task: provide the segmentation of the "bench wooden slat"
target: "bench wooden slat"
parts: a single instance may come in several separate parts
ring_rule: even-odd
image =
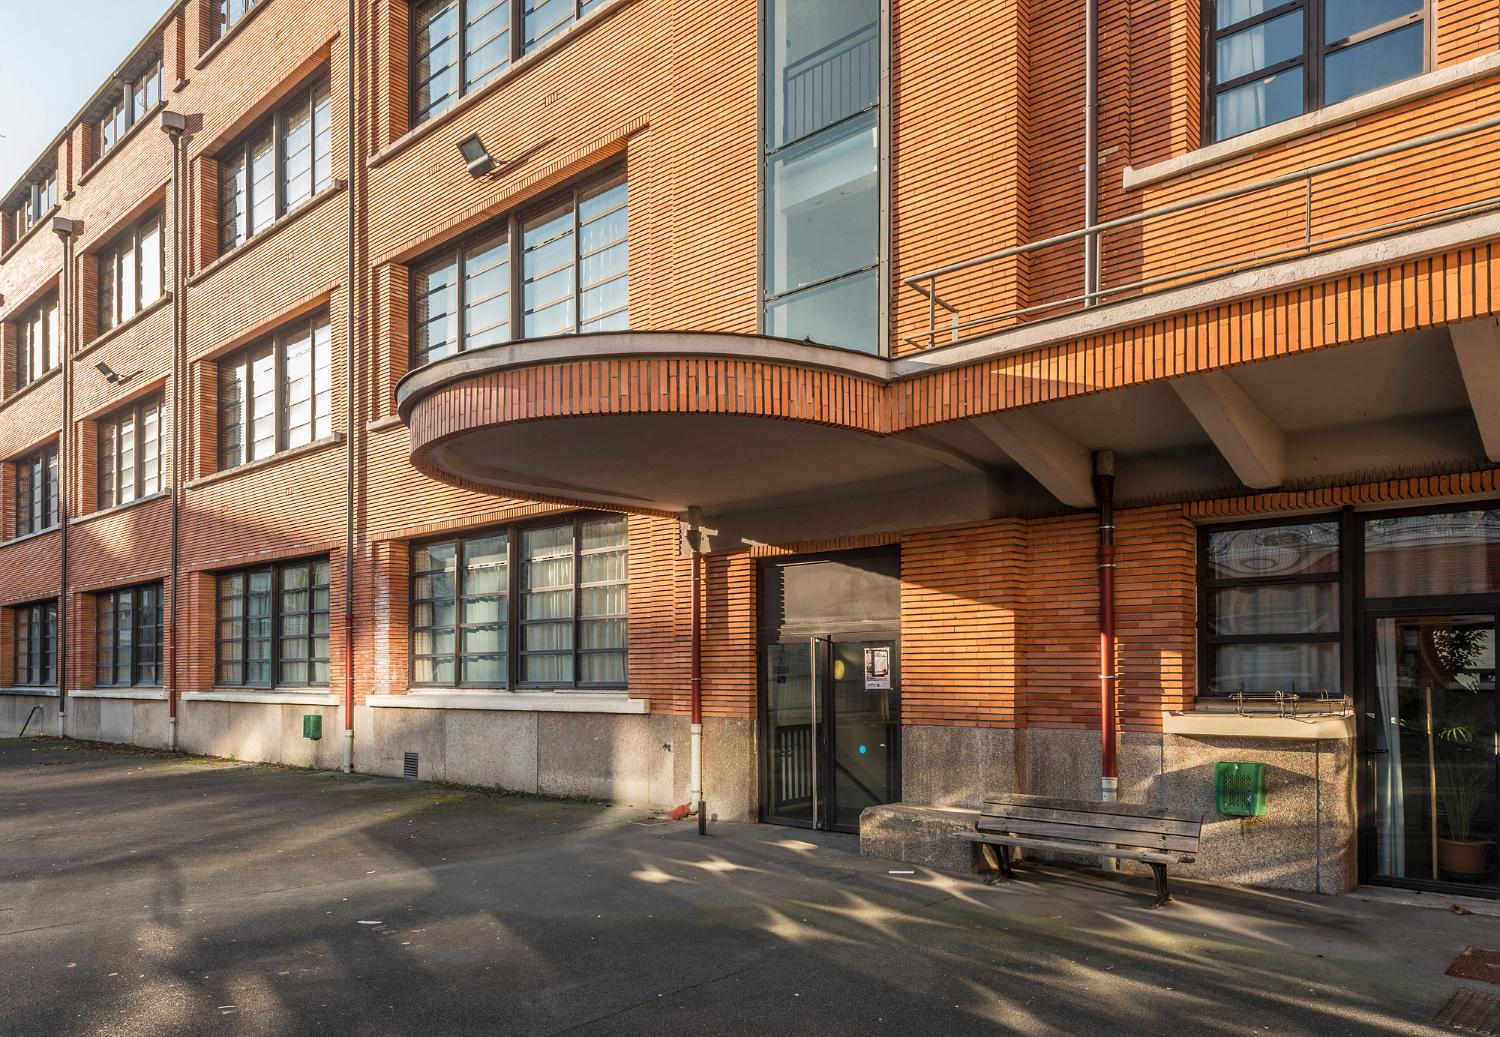
[[[953,837],[972,842],[1021,846],[1049,849],[1095,856],[1102,856],[1153,863],[1166,864],[1192,863],[1196,858],[1191,854],[1117,848],[1099,844],[1080,843],[1024,837],[1015,837],[983,832],[958,832]]]
[[[1129,847],[1196,852],[1200,841],[1198,837],[1120,829],[1101,824],[1077,825],[1017,818],[992,819],[983,817],[977,824],[980,832],[1011,833],[1078,842],[1095,842]]]
[[[1197,838],[1201,834],[1202,822],[1130,816],[1103,811],[1066,810],[1025,806],[1002,806],[985,804],[980,815],[986,818],[1014,818],[1037,822],[1050,822],[1072,825],[1105,825],[1122,830],[1165,834]]]
[[[1014,793],[988,795],[983,802],[986,807],[992,804],[1000,806],[1029,807],[1076,811],[1097,812],[1126,816],[1202,823],[1202,815],[1178,810],[1126,803],[1107,803],[1062,799]]]

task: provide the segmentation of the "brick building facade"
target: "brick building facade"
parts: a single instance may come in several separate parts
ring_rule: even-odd
[[[1202,808],[1211,818],[1197,872],[1225,880],[1337,892],[1358,881],[1497,890],[1494,623],[1500,604],[1499,217],[1489,188],[1500,130],[1500,15],[1484,0],[934,3],[929,0],[499,0],[185,0],[173,6],[0,203],[0,540],[0,726],[299,765],[397,774],[666,807],[702,798],[717,817],[852,829],[872,804],[971,804],[989,790],[1100,796]],[[1247,820],[1219,813],[1215,763],[1264,763],[1270,812]],[[1100,506],[1112,507],[1114,605],[1102,609]]]

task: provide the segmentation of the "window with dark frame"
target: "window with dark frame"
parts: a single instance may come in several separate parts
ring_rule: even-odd
[[[100,510],[129,503],[159,492],[162,487],[163,461],[161,446],[162,423],[161,396],[154,394],[97,421],[97,506]]]
[[[246,16],[259,0],[213,0],[212,36],[214,40],[220,39]]]
[[[59,524],[58,445],[52,443],[15,462],[15,536],[20,537],[50,529]]]
[[[26,189],[26,195],[14,210],[16,241],[21,238],[57,205],[57,187],[55,171],[50,171],[41,180],[32,182]]]
[[[141,120],[163,100],[163,71],[161,59],[157,59],[149,66],[124,81],[122,90],[102,117],[97,121],[98,143],[98,159],[102,158],[117,145],[131,127]]]
[[[420,0],[411,5],[411,89],[413,126],[443,112],[460,98],[490,82],[518,58],[566,32],[576,20],[603,4],[603,0]]]
[[[1200,692],[1204,697],[1269,696],[1279,692],[1307,697],[1341,694],[1341,533],[1338,519],[1267,523],[1251,527],[1206,527],[1200,531],[1199,616]]]
[[[535,338],[574,333],[625,330],[628,326],[628,188],[623,176],[611,175],[549,197],[535,207],[512,214],[413,266],[411,281],[411,364],[415,368],[455,353],[508,342],[518,337]]]
[[[100,333],[126,321],[162,297],[166,274],[166,255],[162,210],[157,208],[133,225],[100,250],[98,257],[98,329]]]
[[[218,361],[218,458],[221,471],[327,438],[332,435],[332,345],[328,315],[324,312],[295,322]]]
[[[278,103],[269,114],[217,156],[219,183],[219,252],[226,254],[332,186],[332,105],[329,79],[325,71]]]
[[[563,521],[503,528],[417,545],[412,555],[412,685],[488,688],[533,687],[619,688],[626,684],[627,533],[624,516],[585,514]]]
[[[12,614],[14,627],[13,648],[13,684],[18,687],[44,687],[56,685],[57,676],[57,606],[54,600],[13,607]]]
[[[162,634],[162,583],[154,583],[96,594],[96,684],[100,686],[155,686],[161,684]]]
[[[1204,133],[1206,141],[1224,140],[1423,73],[1427,67],[1427,0],[1207,0],[1203,3],[1205,80]]]
[[[15,386],[18,391],[59,366],[61,341],[60,334],[58,297],[56,292],[52,292],[16,319],[16,343],[14,359]]]
[[[221,574],[217,582],[216,685],[227,687],[326,687],[329,669],[330,562],[326,557],[285,562]]]

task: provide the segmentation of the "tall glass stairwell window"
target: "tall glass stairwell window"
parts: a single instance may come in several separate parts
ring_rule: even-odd
[[[881,246],[880,103],[881,32],[879,0],[767,0],[763,58],[766,68],[764,263],[765,328],[768,334],[876,353],[880,347],[879,311]]]

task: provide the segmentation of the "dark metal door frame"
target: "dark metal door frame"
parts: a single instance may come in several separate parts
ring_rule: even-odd
[[[1496,627],[1496,650],[1500,653],[1500,602],[1493,594],[1409,599],[1362,599],[1356,626],[1359,660],[1356,705],[1357,720],[1354,747],[1358,761],[1357,770],[1358,879],[1359,883],[1475,897],[1500,898],[1500,886],[1476,886],[1433,880],[1403,878],[1377,875],[1378,841],[1375,769],[1380,751],[1378,745],[1379,704],[1375,670],[1376,625],[1379,620],[1472,615],[1489,616]],[[1500,754],[1497,754],[1495,786],[1500,796]],[[1496,694],[1497,724],[1500,724],[1500,690]],[[1500,884],[1500,852],[1496,855],[1497,880]]]

